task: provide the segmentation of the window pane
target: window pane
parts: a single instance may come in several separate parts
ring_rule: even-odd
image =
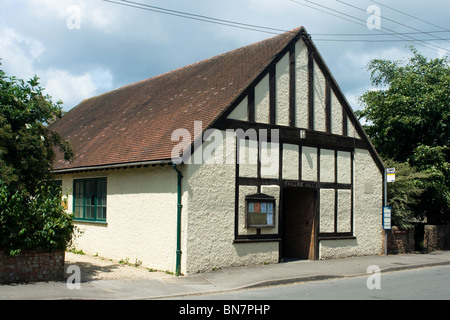
[[[83,208],[79,206],[75,206],[74,213],[74,217],[77,218],[83,218],[82,209]]]
[[[83,218],[83,214],[84,194],[84,182],[82,181],[75,181],[74,194],[74,216],[77,218]]]
[[[88,219],[95,219],[95,207],[90,206],[86,206],[85,213],[85,218]]]
[[[96,189],[96,182],[94,181],[86,181],[86,204],[91,206],[95,205]]]
[[[106,220],[106,179],[103,178],[99,179],[93,179],[74,181],[74,218],[93,220]]]
[[[100,220],[106,220],[106,207],[98,207],[97,210],[97,219]]]
[[[95,219],[95,215],[96,195],[96,183],[94,180],[90,180],[86,182],[85,205],[86,206],[85,211],[85,218],[88,219]]]
[[[106,204],[106,180],[99,180],[97,184],[97,205],[100,206],[105,206]]]
[[[267,218],[266,214],[260,213],[249,213],[248,220],[249,225],[266,225],[267,223]]]
[[[83,196],[81,193],[80,195],[76,195],[75,198],[75,206],[82,207],[83,205]]]

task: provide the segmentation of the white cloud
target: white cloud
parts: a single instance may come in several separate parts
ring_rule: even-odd
[[[38,40],[30,36],[21,34],[8,27],[0,25],[0,37],[1,69],[5,71],[8,76],[15,76],[26,81],[36,75],[40,78],[40,86],[45,88],[45,93],[50,95],[54,102],[62,100],[64,104],[64,109],[68,110],[76,105],[84,99],[92,96],[112,89],[113,76],[108,68],[97,66],[89,68],[89,71],[74,73],[67,70],[52,67],[48,68],[39,67],[38,61],[46,51],[45,46]]]
[[[64,104],[64,109],[69,110],[85,99],[111,89],[113,77],[108,69],[96,68],[91,71],[80,74],[73,74],[65,70],[54,69],[46,70],[43,74],[44,81],[43,81],[42,86],[46,89],[45,91],[51,95],[54,101],[62,100]]]
[[[19,0],[23,13],[28,15],[32,15],[40,25],[43,22],[55,26],[59,25],[62,28],[67,28],[68,21],[75,19],[80,21],[80,28],[85,28],[94,29],[109,34],[116,32],[122,29],[124,20],[119,7],[110,5],[104,1],[84,0]]]
[[[34,38],[19,34],[12,29],[7,27],[0,28],[0,49],[2,68],[6,71],[14,72],[14,75],[20,78],[31,78],[34,74],[32,64],[34,60],[38,58],[45,50],[45,49],[42,43]]]

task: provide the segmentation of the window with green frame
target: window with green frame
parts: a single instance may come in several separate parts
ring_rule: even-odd
[[[96,178],[94,179],[80,179],[74,180],[73,197],[74,197],[73,204],[74,219],[77,220],[100,221],[106,221],[106,201],[107,189],[106,178]]]

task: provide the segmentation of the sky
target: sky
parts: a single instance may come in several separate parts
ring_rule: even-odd
[[[395,0],[164,0],[0,0],[0,67],[8,75],[27,80],[36,75],[40,78],[40,84],[54,101],[62,100],[64,111],[68,111],[83,100],[126,85],[155,76],[276,35],[301,26],[305,27],[347,99],[355,110],[361,108],[357,100],[365,91],[373,89],[367,65],[373,59],[402,60],[412,55],[408,47],[411,43],[424,55],[430,59],[449,55],[450,47],[450,0],[413,1]]]

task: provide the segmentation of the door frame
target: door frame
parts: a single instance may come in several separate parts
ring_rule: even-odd
[[[285,242],[285,226],[286,222],[285,207],[284,203],[285,199],[285,189],[292,189],[300,191],[302,189],[307,189],[313,191],[313,200],[314,210],[313,217],[314,221],[312,230],[314,238],[313,243],[313,259],[308,260],[319,260],[319,239],[318,237],[320,221],[320,190],[319,186],[315,183],[301,183],[291,184],[286,183],[281,189],[280,200],[280,229],[279,231],[281,240],[279,244],[279,262],[283,262],[282,261],[284,257],[283,254]]]

